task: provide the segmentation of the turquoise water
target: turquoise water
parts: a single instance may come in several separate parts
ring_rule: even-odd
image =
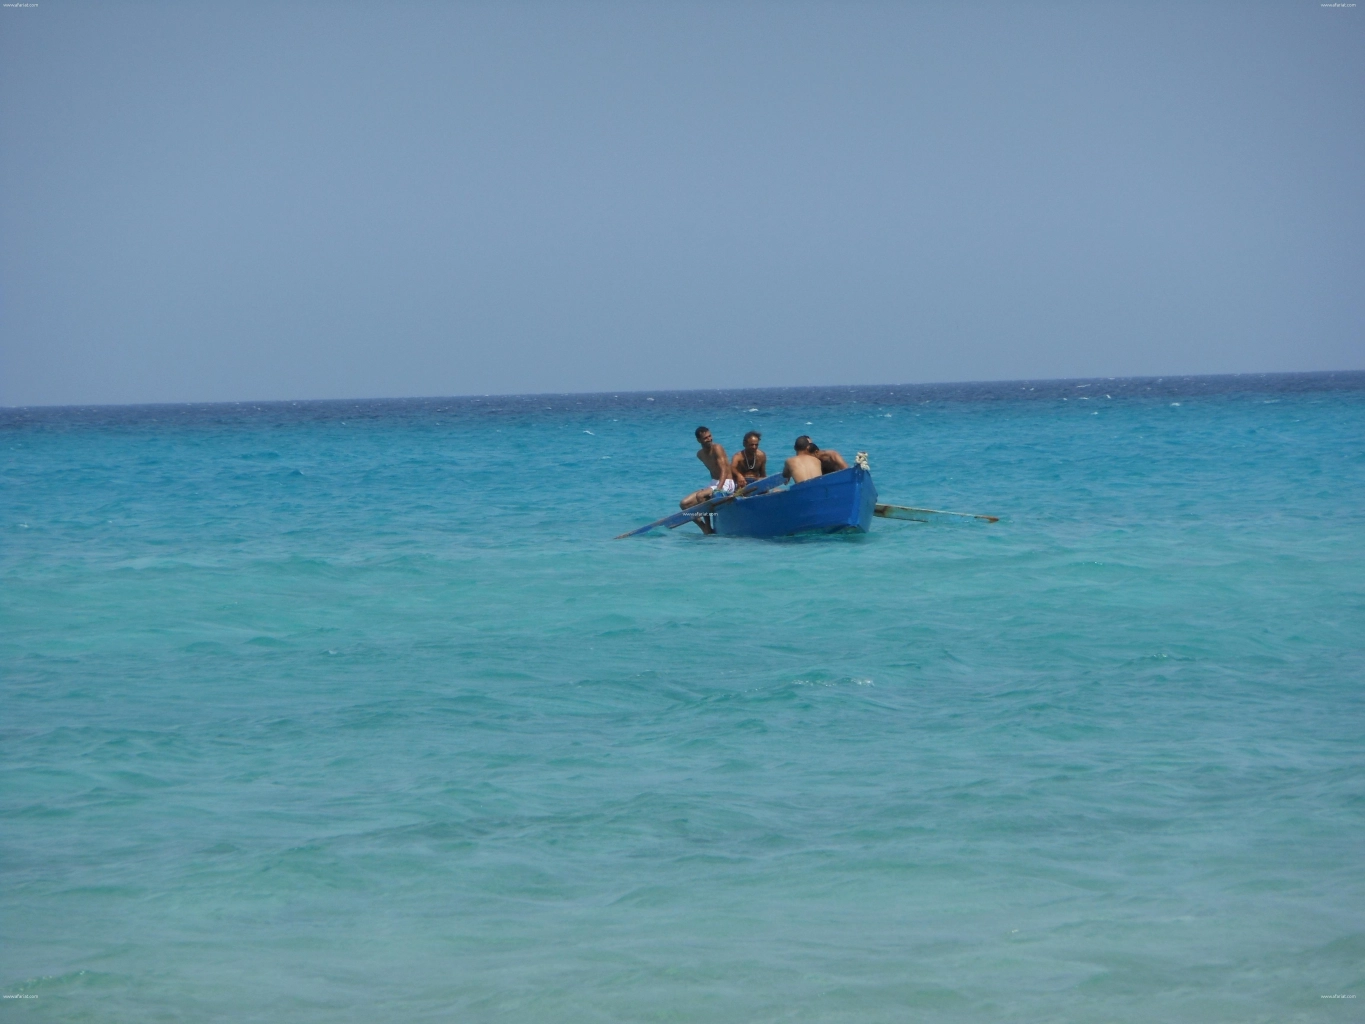
[[[0,410],[0,867],[0,1014],[12,1021],[1347,1021],[1365,1011],[1365,700],[1365,373],[1333,375],[75,410]],[[704,482],[690,433],[701,422],[731,449],[754,426],[775,463],[803,431],[848,455],[866,449],[883,500],[1001,515],[992,526],[876,522],[869,536],[773,542],[701,537],[694,527],[615,542]]]

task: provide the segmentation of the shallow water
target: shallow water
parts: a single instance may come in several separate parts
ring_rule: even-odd
[[[1365,705],[1365,373],[1329,375],[102,409],[0,410],[0,859],[1,1013],[15,1021],[1211,1021],[1358,1020],[1365,1001]],[[613,535],[667,513],[704,478],[690,433],[701,422],[730,448],[753,426],[776,466],[798,432],[845,453],[868,450],[881,500],[1001,515],[994,526],[875,522],[869,536],[773,542],[701,537],[693,527],[619,542]]]

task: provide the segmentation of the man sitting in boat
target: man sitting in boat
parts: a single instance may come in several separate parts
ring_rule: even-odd
[[[797,442],[798,446],[803,440],[806,446],[805,451],[820,461],[822,474],[827,474],[848,468],[848,464],[836,450],[820,450],[808,436],[803,435]]]
[[[680,508],[685,510],[714,497],[734,492],[736,483],[730,462],[723,447],[714,441],[709,428],[700,425],[694,432],[701,449],[695,455],[710,471],[712,479],[711,485],[687,495],[680,503]]]
[[[738,487],[743,487],[767,476],[766,455],[759,447],[761,436],[759,432],[751,430],[743,436],[743,449],[736,453],[731,462],[732,474]]]
[[[816,474],[811,474],[820,477],[828,472],[837,472],[849,467],[843,456],[831,449],[822,452],[810,438],[802,434],[796,441],[796,447],[797,455],[806,455],[815,459],[821,470]],[[784,466],[781,474],[789,478],[789,473]],[[795,459],[789,459],[785,462],[790,466]],[[792,483],[801,483],[800,479],[793,479]]]
[[[811,442],[808,436],[803,435],[797,438],[794,446],[796,454],[786,460],[782,471],[783,476],[791,480],[792,484],[797,484],[820,477],[823,472],[821,462],[818,457],[810,452]]]

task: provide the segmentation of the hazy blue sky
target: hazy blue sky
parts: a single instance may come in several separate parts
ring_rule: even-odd
[[[1365,368],[1365,9],[1294,0],[1269,3],[571,3],[39,3],[0,11],[0,405],[387,396]]]

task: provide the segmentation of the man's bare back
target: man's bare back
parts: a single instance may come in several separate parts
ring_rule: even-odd
[[[808,451],[811,441],[808,436],[803,435],[797,438],[794,446],[796,454],[786,460],[783,469],[783,476],[789,478],[794,485],[823,475],[820,460]]]
[[[848,464],[837,451],[816,449],[813,444],[810,453],[820,461],[823,475],[848,468]]]
[[[785,460],[783,471],[783,476],[789,478],[793,484],[801,483],[822,476],[821,462],[813,456],[803,452]]]
[[[823,451],[817,447],[808,435],[802,435],[796,439],[794,447],[797,454],[787,460],[784,466],[783,475],[792,479],[793,483],[798,483],[832,472],[848,468],[846,463],[837,451]]]

